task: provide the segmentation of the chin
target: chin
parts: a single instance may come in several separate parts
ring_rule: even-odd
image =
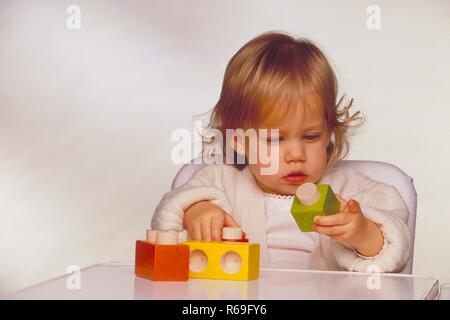
[[[288,195],[293,195],[295,194],[297,189],[299,185],[294,185],[296,186],[291,186],[291,187],[288,192],[290,194]]]

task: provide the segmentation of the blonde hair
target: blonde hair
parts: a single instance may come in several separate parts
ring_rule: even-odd
[[[326,57],[317,46],[307,39],[303,38],[296,38],[284,33],[272,31],[264,33],[248,42],[233,55],[226,68],[220,97],[212,112],[209,124],[210,128],[219,129],[225,137],[227,129],[250,128],[258,125],[265,117],[270,116],[280,119],[287,116],[300,105],[299,102],[305,99],[305,92],[315,92],[324,108],[326,124],[331,143],[327,147],[327,166],[331,167],[338,161],[346,157],[349,151],[349,129],[360,125],[365,121],[359,111],[350,116],[349,110],[353,103],[353,99],[342,108],[345,94],[337,102],[337,92],[338,88],[336,76]],[[247,158],[244,164],[233,164],[241,171],[248,163]],[[223,153],[226,158],[227,147],[223,144]],[[208,143],[204,143],[204,155]],[[233,151],[233,160],[238,155]],[[360,124],[354,124],[358,119]]]

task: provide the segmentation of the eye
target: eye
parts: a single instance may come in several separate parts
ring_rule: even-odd
[[[272,143],[274,144],[279,143],[284,140],[284,138],[279,136],[275,136],[271,137],[268,137],[267,140],[268,143]]]
[[[319,135],[309,135],[305,136],[305,139],[309,141],[313,141],[319,138],[321,136]]]

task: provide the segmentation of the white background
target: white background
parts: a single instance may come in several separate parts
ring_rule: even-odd
[[[9,1],[1,0],[0,5],[0,292],[21,288],[65,273],[68,265],[84,266],[109,260],[134,261],[134,240],[144,237],[154,209],[180,166],[170,162],[170,150],[177,143],[169,141],[172,131],[178,128],[191,129],[193,116],[210,110],[218,99],[226,63],[245,42],[265,31],[282,30],[313,39],[328,55],[337,71],[341,90],[355,99],[355,109],[363,112],[367,118],[366,126],[353,138],[349,159],[364,159],[391,162],[413,177],[418,194],[418,207],[414,274],[437,276],[442,282],[450,282],[450,208],[448,200],[449,172],[450,78],[450,1],[181,1]],[[75,3],[81,7],[81,30],[66,29],[66,7]],[[371,3],[381,7],[381,30],[368,30],[366,9]]]

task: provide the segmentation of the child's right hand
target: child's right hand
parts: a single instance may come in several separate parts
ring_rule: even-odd
[[[240,227],[233,218],[220,207],[213,204],[208,201],[200,201],[190,206],[185,212],[183,222],[184,228],[187,229],[190,238],[194,240],[221,241],[222,227]]]

